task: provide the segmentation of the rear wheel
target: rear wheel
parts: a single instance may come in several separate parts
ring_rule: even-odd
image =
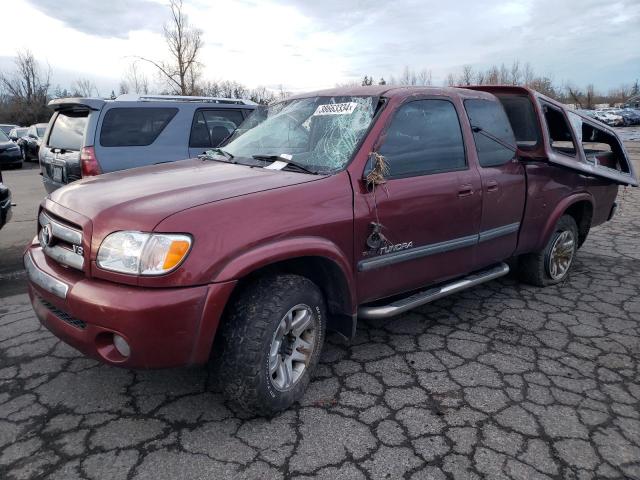
[[[246,412],[264,415],[270,415],[287,408],[302,397],[318,362],[325,335],[325,310],[323,297],[318,287],[307,278],[295,275],[277,275],[259,279],[247,287],[232,305],[219,334],[214,359],[220,363],[216,367],[225,397]]]
[[[524,282],[539,286],[556,284],[566,279],[573,263],[578,246],[578,229],[574,218],[568,215],[563,215],[558,221],[551,237],[542,251],[522,256],[519,266],[520,277]]]

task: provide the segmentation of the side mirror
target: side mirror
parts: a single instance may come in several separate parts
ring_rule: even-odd
[[[370,152],[368,159],[367,164],[363,173],[363,180],[368,188],[375,188],[375,186],[384,184],[389,174],[389,168],[384,156],[376,152]]]

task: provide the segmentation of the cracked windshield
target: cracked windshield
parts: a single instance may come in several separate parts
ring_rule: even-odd
[[[346,96],[344,97],[312,97],[294,100],[273,105],[262,111],[256,112],[253,119],[248,120],[250,130],[239,131],[236,137],[222,148],[236,157],[258,157],[265,160],[289,160],[314,172],[329,173],[340,170],[348,164],[358,144],[364,136],[371,123],[378,97],[366,96],[362,97]]]

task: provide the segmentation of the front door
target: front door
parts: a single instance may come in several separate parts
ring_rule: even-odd
[[[390,124],[378,153],[383,156],[389,169],[386,184],[377,186],[374,192],[356,196],[355,253],[359,300],[363,303],[414,289],[468,273],[473,265],[479,229],[481,205],[480,177],[476,167],[468,164],[457,110],[453,102],[444,97],[410,101],[399,107]],[[378,228],[382,236],[382,243],[373,233]]]

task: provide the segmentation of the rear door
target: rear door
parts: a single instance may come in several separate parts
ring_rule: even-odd
[[[65,184],[77,180],[81,177],[80,168],[80,155],[90,112],[89,109],[77,108],[79,109],[65,109],[58,112],[54,115],[48,137],[43,139],[39,154],[43,176],[57,184]]]
[[[199,109],[195,112],[191,128],[189,143],[189,156],[194,157],[202,153],[208,149],[219,146],[227,137],[231,135],[238,126],[243,122],[244,118],[241,109],[227,109]]]
[[[476,267],[481,268],[510,257],[516,249],[521,219],[524,211],[526,188],[524,169],[518,160],[515,151],[516,141],[508,118],[501,103],[497,100],[479,99],[468,99],[463,102],[472,127],[479,163],[482,186],[482,212],[476,260]]]

